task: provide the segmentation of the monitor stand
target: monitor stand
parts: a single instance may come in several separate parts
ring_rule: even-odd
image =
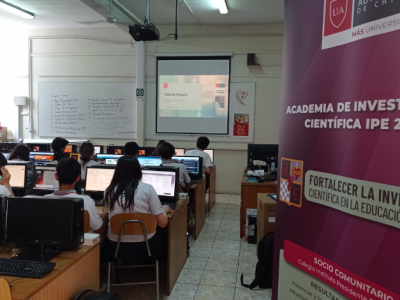
[[[48,262],[52,260],[55,257],[62,253],[64,251],[51,249],[50,251],[46,251],[42,245],[40,249],[27,249],[16,255],[11,259],[28,260],[37,261]]]

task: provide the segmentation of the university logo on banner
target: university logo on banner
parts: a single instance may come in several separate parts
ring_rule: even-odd
[[[285,158],[281,158],[280,177],[280,200],[290,205],[301,207],[302,203],[303,177],[303,171],[304,165],[303,161]]]
[[[400,29],[400,1],[394,0],[325,0],[322,45],[322,49],[325,49],[345,44],[365,38],[393,31]]]
[[[327,0],[325,7],[324,37],[326,36],[340,32],[351,28],[352,14],[352,0]]]

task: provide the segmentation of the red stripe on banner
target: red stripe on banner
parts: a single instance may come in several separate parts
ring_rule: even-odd
[[[328,284],[341,293],[350,299],[385,300],[396,300],[400,299],[400,296],[387,289],[349,271],[329,260],[288,240],[285,240],[284,247],[284,257],[286,261]]]

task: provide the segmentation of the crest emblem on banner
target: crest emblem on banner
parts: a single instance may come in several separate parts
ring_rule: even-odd
[[[302,200],[303,180],[304,182],[303,176],[304,172],[303,171],[304,165],[303,161],[285,158],[281,158],[280,173],[280,200],[290,205],[301,207],[302,205]]]
[[[347,14],[348,0],[331,0],[330,3],[330,17],[331,23],[334,27],[339,28],[343,23],[345,19]]]

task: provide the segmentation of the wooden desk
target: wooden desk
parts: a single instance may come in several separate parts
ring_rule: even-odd
[[[193,212],[194,216],[194,227],[193,236],[195,240],[196,240],[202,229],[205,223],[205,218],[206,208],[205,204],[206,184],[206,180],[199,180],[197,184],[192,185],[188,192],[189,196],[189,206]]]
[[[240,234],[240,238],[246,236],[246,209],[257,209],[257,193],[277,193],[277,181],[268,181],[261,183],[248,182],[245,175],[248,168],[245,168],[242,178],[241,185],[241,197],[240,222],[241,227]]]
[[[11,290],[12,300],[19,300],[25,299],[34,300],[66,300],[75,299],[85,289],[99,290],[100,282],[100,245],[98,244],[92,247],[82,246],[70,252],[63,252],[51,261],[57,264],[53,270],[42,279],[34,279],[28,278],[14,281]],[[0,258],[9,258],[15,255],[15,253],[0,253]],[[3,276],[10,282],[20,277],[15,277]]]
[[[167,284],[167,293],[170,294],[186,262],[187,256],[187,210],[188,202],[183,200],[179,200],[175,211],[168,215],[168,224],[166,228],[161,231],[167,233],[167,266],[166,273],[160,273],[160,281],[166,280]],[[102,216],[103,213],[103,207],[97,206],[97,209]]]
[[[211,168],[212,172],[208,175],[206,175],[207,180],[209,183],[209,188],[207,192],[208,194],[208,199],[207,212],[210,212],[216,202],[216,166],[212,167]]]

